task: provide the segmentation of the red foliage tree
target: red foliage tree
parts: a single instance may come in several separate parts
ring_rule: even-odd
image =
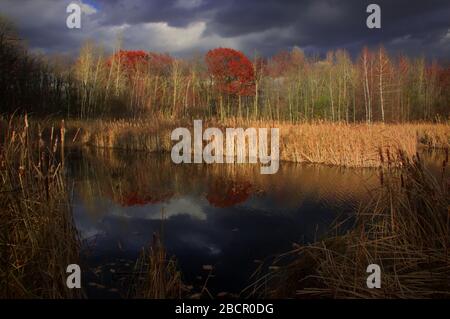
[[[217,48],[208,52],[206,56],[206,62],[209,72],[213,77],[218,90],[223,93],[244,96],[250,96],[255,94],[255,76],[252,63],[242,52],[228,48]]]
[[[116,63],[120,63],[122,69],[131,72],[136,71],[140,68],[149,68],[152,73],[160,75],[167,75],[170,71],[173,62],[173,58],[168,54],[140,51],[142,50],[134,51],[120,50],[108,59],[108,67]]]
[[[143,51],[131,51],[121,50],[114,55],[108,60],[108,64],[110,67],[113,63],[120,63],[121,67],[125,70],[130,72],[134,72],[138,70],[138,68],[145,67],[148,65],[150,58],[149,54]]]
[[[151,72],[160,75],[165,75],[169,74],[172,64],[174,60],[169,54],[165,53],[159,53],[151,52],[149,53],[150,63],[150,68]]]

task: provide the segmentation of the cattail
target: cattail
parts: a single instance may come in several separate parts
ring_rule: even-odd
[[[53,142],[54,128],[53,124],[51,128],[50,140],[50,144],[54,143]]]
[[[387,148],[386,151],[387,158],[388,162],[388,166],[392,165],[391,164],[391,157],[389,148]]]
[[[61,145],[62,149],[64,147],[65,137],[65,125],[64,118],[61,122],[60,134],[61,138]]]
[[[55,142],[53,146],[53,153],[56,154],[58,143],[58,137],[56,137]]]
[[[381,163],[382,164],[384,164],[384,158],[381,146],[379,149],[379,155]]]

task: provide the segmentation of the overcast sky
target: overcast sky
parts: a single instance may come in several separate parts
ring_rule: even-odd
[[[124,48],[167,52],[179,56],[201,53],[215,47],[230,47],[241,50],[250,55],[256,51],[267,56],[279,51],[297,46],[309,53],[322,54],[330,49],[345,48],[355,55],[364,45],[375,46],[382,43],[391,51],[398,51],[417,56],[423,54],[430,58],[448,59],[450,55],[450,0],[444,0],[270,0],[81,0],[77,1],[61,0],[0,0],[0,13],[14,22],[21,35],[33,50],[76,54],[84,40],[91,39],[103,44],[108,51],[113,47],[118,34],[122,34]],[[71,2],[77,2],[82,5],[83,13],[81,30],[66,28],[66,7]],[[382,30],[367,29],[366,24],[366,6],[371,3],[376,3],[381,6]]]

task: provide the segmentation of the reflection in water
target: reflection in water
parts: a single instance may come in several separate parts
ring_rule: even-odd
[[[74,214],[77,226],[83,238],[88,240],[90,249],[86,248],[87,262],[92,272],[88,280],[102,283],[87,291],[92,296],[114,296],[115,288],[99,290],[102,285],[116,287],[114,275],[117,271],[128,271],[123,265],[131,267],[142,248],[149,246],[153,232],[161,232],[164,243],[170,255],[175,255],[186,282],[196,285],[204,284],[202,265],[213,265],[215,277],[209,280],[208,287],[215,293],[223,291],[239,292],[246,284],[249,277],[257,266],[256,261],[290,249],[293,243],[310,242],[326,234],[331,223],[339,214],[351,212],[359,202],[364,200],[370,191],[379,184],[376,170],[352,170],[334,167],[281,163],[279,172],[274,175],[261,175],[258,165],[245,164],[231,165],[174,165],[167,154],[159,156],[139,153],[83,149],[70,151],[69,174],[74,184]]]
[[[243,203],[250,197],[251,193],[251,185],[248,181],[242,182],[236,182],[232,180],[225,180],[219,178],[210,188],[206,197],[208,201],[212,206],[225,208],[227,207],[231,207],[238,204]]]

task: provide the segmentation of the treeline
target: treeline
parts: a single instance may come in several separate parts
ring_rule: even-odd
[[[345,50],[330,51],[324,59],[307,56],[298,48],[281,52],[270,58],[247,57],[241,52],[231,49],[218,48],[210,51],[204,56],[182,59],[159,53],[116,49],[113,54],[108,54],[91,42],[84,45],[75,61],[71,62],[32,57],[11,35],[4,27],[0,32],[0,83],[2,90],[0,97],[2,111],[9,112],[19,109],[42,114],[56,113],[63,116],[83,119],[100,117],[113,118],[134,118],[152,115],[175,117],[214,117],[218,118],[241,117],[252,119],[298,121],[323,120],[349,122],[399,122],[422,120],[446,119],[449,115],[450,93],[450,68],[441,66],[436,62],[430,62],[423,58],[409,58],[405,56],[389,56],[382,46],[372,50],[364,48],[358,58],[352,59]]]
[[[307,57],[301,50],[296,48],[289,52],[282,52],[269,59],[256,57],[251,60],[238,51],[222,48],[211,50],[206,56],[183,60],[174,58],[169,55],[149,52],[119,50],[111,56],[104,56],[100,50],[88,43],[82,50],[74,68],[75,77],[79,83],[78,90],[81,106],[78,117],[90,117],[100,115],[129,115],[133,117],[157,113],[174,117],[189,116],[241,117],[274,120],[305,121],[318,119],[351,122],[362,121],[371,122],[380,121],[399,122],[415,120],[431,120],[448,116],[450,98],[449,93],[450,71],[441,67],[435,61],[428,65],[424,58],[409,59],[405,56],[391,58],[382,47],[373,52],[365,48],[358,59],[353,61],[344,49],[329,53],[325,59]]]
[[[8,21],[0,17],[0,113],[6,113],[26,111],[47,115],[57,113],[61,114],[63,109],[68,108],[71,94],[75,100],[74,93],[75,81],[70,80],[70,75],[66,67],[67,63],[55,57],[50,62],[48,57],[37,55],[33,55],[28,52],[22,40]]]

